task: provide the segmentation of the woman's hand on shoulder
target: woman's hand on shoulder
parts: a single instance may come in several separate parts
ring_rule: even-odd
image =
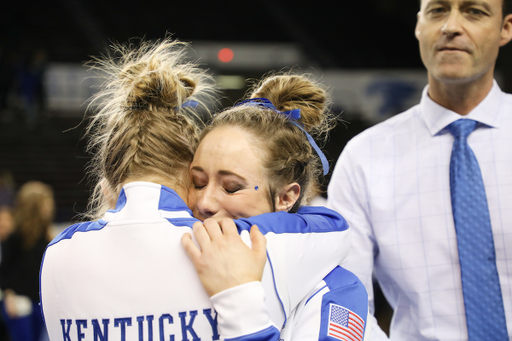
[[[266,261],[266,239],[256,225],[252,226],[250,233],[252,248],[244,243],[233,220],[229,219],[224,219],[218,222],[213,219],[207,219],[202,223],[198,222],[193,225],[193,230],[199,246],[194,243],[190,234],[184,234],[181,241],[198,274],[203,286],[210,297],[224,290],[253,281],[261,281],[263,271]]]

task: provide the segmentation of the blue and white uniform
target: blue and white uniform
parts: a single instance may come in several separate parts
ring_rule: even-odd
[[[196,222],[187,206],[173,190],[153,183],[133,182],[124,186],[114,210],[107,213],[102,220],[72,225],[52,241],[46,250],[41,269],[41,305],[51,340],[75,341],[88,340],[130,341],[151,340],[217,340],[221,338],[272,340],[276,331],[276,341],[283,324],[286,328],[295,324],[298,307],[310,305],[317,295],[305,305],[304,298],[312,294],[315,288],[348,254],[349,242],[346,221],[336,213],[324,208],[303,208],[298,214],[274,213],[237,221],[240,230],[246,230],[255,223],[267,237],[268,260],[261,283],[250,283],[224,291],[212,299],[220,311],[218,319],[212,302],[203,289],[193,266],[182,248],[180,241],[183,233],[192,233],[191,226]],[[237,294],[242,292],[251,297],[259,304],[264,303],[263,320],[246,320],[237,316],[233,319],[228,307],[238,300]]]
[[[278,340],[309,341],[314,340],[325,341],[334,340],[354,341],[369,340],[371,327],[368,317],[368,298],[365,288],[354,274],[338,266],[333,270],[293,309],[287,320],[286,324],[281,327],[274,324],[268,318],[268,309],[264,302],[265,293],[260,282],[249,283],[232,288],[215,295],[211,299],[218,314],[218,324],[221,334],[228,340],[260,341],[267,340]]]

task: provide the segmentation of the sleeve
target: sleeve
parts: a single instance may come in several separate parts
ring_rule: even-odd
[[[333,270],[301,304],[294,317],[294,324],[290,337],[284,339],[295,341],[307,341],[316,340],[320,341],[347,340],[357,341],[368,340],[371,330],[368,319],[368,296],[363,285],[355,275],[340,267]]]
[[[378,253],[378,247],[376,243],[370,216],[369,202],[368,197],[368,186],[364,171],[360,164],[357,164],[352,156],[353,152],[350,141],[343,151],[337,163],[328,188],[328,207],[340,213],[346,218],[351,230],[351,251],[344,264],[342,265],[359,277],[368,292],[369,306],[371,315],[373,340],[378,335],[380,339],[387,339],[386,334],[381,330],[373,316],[374,310],[374,297],[372,276],[374,265],[374,260]]]
[[[271,322],[265,302],[265,294],[261,282],[250,282],[221,292],[211,297],[211,301],[218,315],[218,328],[224,340],[263,341],[277,341],[279,338],[279,330]]]
[[[365,288],[356,276],[350,272],[340,267],[336,267],[299,305],[291,317],[294,323],[290,323],[280,332],[277,327],[271,323],[267,309],[264,303],[265,297],[263,289],[260,282],[252,282],[226,290],[212,297],[212,302],[218,314],[218,324],[220,333],[226,340],[269,341],[283,340],[288,341],[332,341],[333,339],[363,341],[370,340],[371,326],[368,309],[368,298]]]
[[[267,238],[267,252],[273,281],[271,285],[264,280],[265,289],[276,291],[283,308],[286,317],[313,288],[328,274],[347,257],[350,245],[350,236],[348,232],[348,226],[344,218],[336,212],[322,207],[306,207],[300,209],[297,214],[291,214],[284,212],[278,212],[261,215],[247,219],[240,219],[236,221],[238,227],[242,230],[248,230],[255,223]]]

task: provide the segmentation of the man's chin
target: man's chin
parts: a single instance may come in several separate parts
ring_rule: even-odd
[[[458,69],[454,68],[450,69],[439,70],[431,76],[439,82],[447,84],[455,84],[453,85],[469,83],[473,81],[480,76],[473,74],[469,74],[463,70]]]

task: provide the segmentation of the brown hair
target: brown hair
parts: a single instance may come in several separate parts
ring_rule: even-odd
[[[49,240],[49,227],[53,221],[55,210],[55,206],[53,190],[50,186],[38,181],[29,181],[20,188],[16,196],[14,208],[14,219],[17,230],[21,236],[23,249],[29,250],[38,240],[43,237]]]
[[[95,218],[102,216],[108,208],[107,200],[102,193],[102,185],[107,187],[108,191],[117,197],[123,184],[128,178],[152,175],[159,178],[169,179],[189,188],[182,176],[187,175],[198,141],[199,118],[193,109],[181,106],[187,101],[196,101],[205,107],[203,101],[211,97],[214,92],[213,83],[210,77],[194,63],[184,61],[187,44],[166,39],[160,42],[141,42],[138,46],[128,45],[114,45],[110,56],[95,59],[91,62],[93,70],[99,73],[105,80],[101,91],[94,96],[91,105],[98,111],[93,115],[87,131],[91,136],[87,150],[93,154],[93,158],[89,165],[89,172],[96,184],[92,199],[89,206],[89,216]]]
[[[512,0],[502,0],[502,14],[503,18],[509,14],[511,13],[512,9]],[[420,7],[421,9],[421,4],[422,0],[420,0]]]
[[[203,137],[209,132],[218,127],[227,126],[235,126],[243,129],[250,133],[250,138],[263,152],[263,162],[264,172],[269,181],[269,201],[275,209],[275,194],[287,184],[297,182],[301,188],[300,196],[289,212],[295,212],[304,203],[308,203],[312,197],[319,194],[319,178],[322,173],[322,166],[319,158],[309,142],[305,134],[290,118],[273,110],[258,106],[240,105],[227,110],[215,116],[211,125],[204,130]],[[300,108],[301,117],[296,123],[301,124],[306,132],[317,136],[325,135],[334,125],[335,119],[328,109],[330,99],[325,88],[313,80],[307,75],[284,74],[269,76],[256,84],[249,98],[267,98],[281,112]]]

